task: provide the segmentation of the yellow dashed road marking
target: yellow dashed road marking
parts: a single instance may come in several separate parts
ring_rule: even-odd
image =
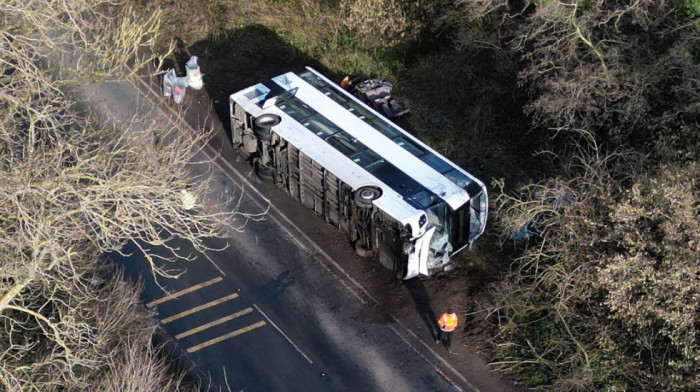
[[[149,302],[145,307],[151,308],[155,306],[165,302],[179,297],[186,294],[221,281],[222,279],[221,277],[217,277],[210,280],[173,293],[167,295],[159,299]]]
[[[202,310],[238,297],[238,293],[235,293],[207,303],[182,312],[166,318],[160,321],[163,325],[173,321]]]
[[[252,312],[252,308],[248,307],[248,308],[208,323],[176,335],[175,334],[175,338],[179,340],[180,339],[212,327],[233,319]]]
[[[218,337],[204,342],[195,346],[188,348],[187,351],[188,353],[192,353],[222,341],[236,336],[252,330],[262,326],[266,325],[266,321],[259,321],[259,322]]]

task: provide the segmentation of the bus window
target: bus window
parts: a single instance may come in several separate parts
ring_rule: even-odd
[[[460,187],[464,188],[471,180],[464,174],[458,170],[454,169],[443,174],[454,183]]]
[[[435,197],[430,193],[426,191],[421,191],[408,198],[411,201],[419,206],[424,209],[430,207],[438,198]]]
[[[447,207],[445,203],[440,203],[427,210],[428,222],[433,226],[440,228],[449,229],[449,227],[444,227],[448,224],[447,215],[448,211]]]
[[[466,188],[467,191],[471,198],[478,198],[479,195],[483,195],[483,190],[480,184],[476,182],[472,181],[473,182],[470,182]]]
[[[278,107],[284,103],[294,98],[294,97],[298,91],[298,87],[295,87],[278,95],[275,102]]]
[[[366,148],[360,143],[355,139],[344,133],[339,133],[330,137],[326,140],[329,144],[348,157],[357,153]]]
[[[365,121],[372,126],[377,130],[387,137],[392,139],[397,136],[400,135],[399,131],[392,127],[381,119],[377,117],[373,117],[371,118],[366,118]]]
[[[409,152],[413,155],[417,157],[424,155],[427,151],[412,141],[407,138],[403,136],[399,136],[393,139],[397,144]]]
[[[482,234],[485,226],[487,203],[486,195],[480,187],[476,195],[472,194],[468,188],[468,191],[471,197],[470,201],[472,218],[470,229],[470,242],[472,242]]]
[[[298,76],[299,76],[304,80],[313,86],[320,89],[321,88],[327,86],[327,83],[326,83],[320,78],[309,71],[304,71],[298,74]]]
[[[363,120],[370,117],[371,116],[370,112],[365,109],[361,106],[355,102],[351,101],[348,101],[344,106],[346,107],[348,111],[353,113],[354,115]]]
[[[330,87],[326,87],[321,89],[322,92],[327,96],[332,99],[336,102],[342,105],[346,103],[347,99],[341,95],[341,94],[334,90]]]
[[[377,154],[371,150],[367,149],[359,153],[352,157],[354,162],[362,167],[369,172],[374,174],[387,167],[386,161]]]
[[[317,135],[322,138],[332,135],[340,131],[339,128],[324,117],[318,114],[315,114],[301,123],[312,131]]]
[[[360,166],[366,169],[379,162],[384,160],[380,156],[371,150],[367,149],[352,156],[353,161]]]
[[[297,121],[300,121],[314,114],[316,112],[306,104],[296,99],[291,99],[278,105],[278,107]]]
[[[443,160],[436,155],[431,153],[429,153],[422,157],[421,156],[421,160],[428,164],[432,168],[441,173],[445,172],[453,168]]]

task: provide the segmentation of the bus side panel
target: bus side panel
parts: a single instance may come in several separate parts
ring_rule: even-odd
[[[300,199],[305,206],[320,215],[323,215],[325,186],[324,181],[324,168],[319,164],[301,152],[299,157],[300,165],[300,182],[301,184]]]
[[[279,153],[274,156],[280,161],[278,164],[278,172],[283,175],[285,179],[282,184],[290,195],[296,199],[299,199],[300,195],[300,183],[299,160],[299,150],[291,144],[284,142],[286,147],[285,152],[287,153]]]
[[[340,204],[339,200],[340,196],[340,189],[341,181],[334,175],[327,170],[323,172],[325,176],[324,181],[325,186],[323,215],[327,222],[339,227],[340,215]]]
[[[288,193],[308,208],[320,215],[328,222],[348,233],[349,200],[352,192],[351,188],[341,181],[332,173],[325,169],[319,164],[301,152],[292,144],[284,140],[280,140],[274,155],[275,166],[277,170],[280,181],[279,185],[286,189]]]
[[[351,242],[359,241],[364,248],[372,251],[380,263],[396,274],[397,278],[404,278],[406,271],[406,256],[403,252],[403,245],[401,229],[402,225],[380,210],[373,207],[362,207],[354,203],[353,189],[286,140],[280,138],[274,149],[273,160],[278,176],[278,185],[287,190],[289,194],[311,210],[324,217],[325,221],[335,226],[347,234]],[[276,134],[273,139],[280,137]]]
[[[242,143],[242,137],[243,133],[246,128],[252,129],[252,125],[250,117],[241,106],[237,104],[232,100],[230,100],[230,117],[232,137],[234,146]]]
[[[351,201],[353,197],[353,191],[351,187],[343,182],[339,180],[338,199],[339,208],[338,211],[339,218],[338,223],[338,227],[346,233],[350,234],[352,229],[352,222],[351,218],[352,216]]]

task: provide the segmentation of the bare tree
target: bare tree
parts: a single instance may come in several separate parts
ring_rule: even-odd
[[[122,77],[141,68],[154,57],[138,57],[141,48],[149,46],[158,31],[158,10],[135,10],[118,1],[85,0],[75,1],[9,1],[0,6],[0,73],[0,311],[0,390],[22,390],[89,389],[95,382],[109,390],[168,390],[178,385],[163,377],[164,366],[147,346],[153,330],[146,315],[137,311],[136,291],[115,280],[102,288],[90,283],[104,271],[102,254],[119,251],[126,241],[133,241],[144,250],[156,274],[169,276],[168,270],[158,267],[146,246],[160,246],[171,250],[170,258],[183,258],[169,242],[173,237],[188,240],[199,250],[206,249],[205,238],[220,236],[224,228],[240,230],[251,215],[229,209],[231,199],[208,204],[211,185],[208,175],[193,176],[190,169],[209,135],[205,133],[189,134],[156,119],[135,118],[119,129],[79,110],[66,88],[78,82],[107,76]],[[100,376],[104,371],[115,376],[131,375],[117,384]],[[191,195],[198,202],[190,209]],[[122,67],[129,61],[131,72]],[[142,375],[128,371],[139,368]]]
[[[495,367],[520,374],[525,383],[538,390],[578,391],[597,390],[694,390],[699,387],[698,282],[698,145],[698,77],[700,70],[697,54],[698,33],[697,11],[692,2],[602,1],[535,1],[520,3],[503,20],[513,49],[522,55],[521,85],[529,91],[530,103],[525,109],[532,119],[532,131],[555,133],[545,148],[551,151],[536,158],[554,162],[546,177],[508,189],[501,181],[493,217],[507,242],[513,234],[531,233],[530,237],[518,244],[519,253],[503,280],[490,288],[497,303],[491,310],[498,325],[494,341]]]
[[[513,40],[514,49],[523,54],[524,66],[520,74],[521,81],[530,93],[532,102],[527,109],[537,127],[559,131],[590,132],[614,144],[636,143],[670,131],[679,134],[679,127],[697,122],[698,61],[692,59],[698,43],[697,25],[691,21],[696,12],[691,2],[661,2],[652,0],[622,1],[570,1],[530,2]]]

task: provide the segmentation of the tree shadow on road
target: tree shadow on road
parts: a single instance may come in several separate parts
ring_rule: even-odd
[[[417,311],[429,330],[433,339],[436,339],[438,335],[437,323],[437,319],[430,305],[429,297],[421,279],[417,277],[407,280],[403,280],[403,284],[408,290],[415,304]]]

